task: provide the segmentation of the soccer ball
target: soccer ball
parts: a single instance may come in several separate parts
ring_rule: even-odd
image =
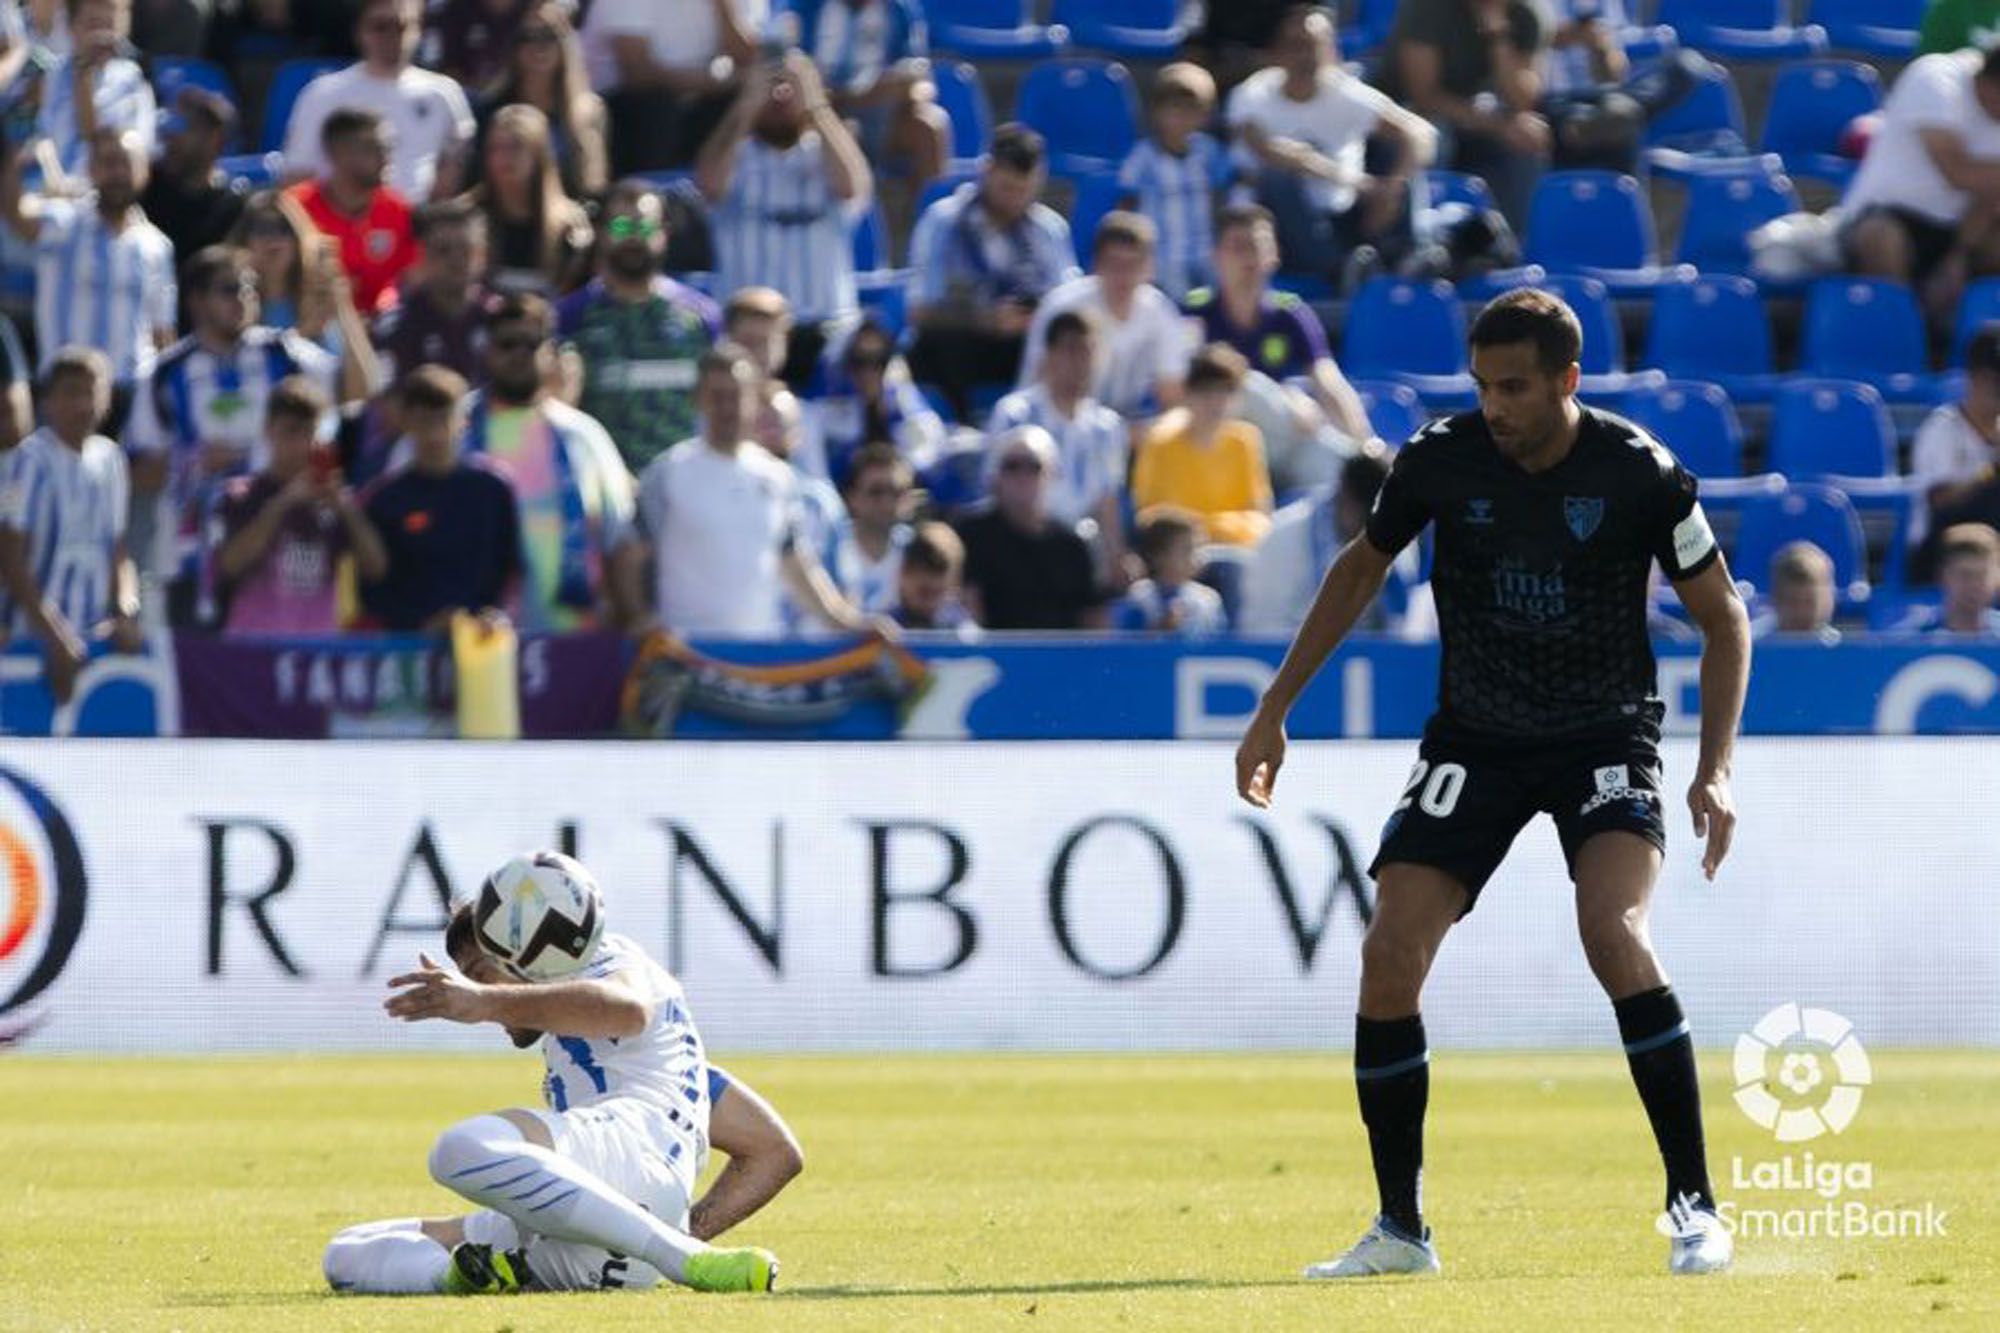
[[[484,881],[473,911],[474,938],[479,947],[510,973],[529,983],[559,980],[575,974],[595,955],[603,930],[601,892],[592,874],[575,859],[555,852],[543,851],[511,858]]]

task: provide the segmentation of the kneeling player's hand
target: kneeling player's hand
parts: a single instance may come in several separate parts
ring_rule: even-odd
[[[487,988],[454,970],[442,967],[427,955],[419,953],[419,970],[391,978],[387,985],[397,992],[384,1002],[384,1008],[392,1016],[411,1022],[436,1019],[465,1023],[485,1021]]]
[[[1688,793],[1695,836],[1708,839],[1702,862],[1705,875],[1711,882],[1728,852],[1736,822],[1736,816],[1727,779],[1720,776],[1698,775]]]

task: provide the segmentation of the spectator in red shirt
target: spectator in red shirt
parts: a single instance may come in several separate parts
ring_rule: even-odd
[[[380,311],[395,302],[397,281],[419,258],[411,204],[383,182],[390,145],[384,120],[374,112],[343,108],[328,115],[321,138],[329,173],[318,180],[302,182],[288,190],[320,232],[334,241],[354,292],[356,304],[364,314]]]

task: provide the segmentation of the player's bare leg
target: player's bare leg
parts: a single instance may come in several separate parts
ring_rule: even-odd
[[[1718,1220],[1707,1168],[1697,1073],[1689,1027],[1653,950],[1648,931],[1649,900],[1661,866],[1661,853],[1649,840],[1632,833],[1613,831],[1596,834],[1579,849],[1574,866],[1579,931],[1589,963],[1613,1004],[1632,1075],[1646,1109],[1666,1171],[1667,1215],[1675,1222],[1669,1269],[1676,1273],[1705,1273],[1726,1268],[1731,1259],[1732,1241]]]
[[[1364,937],[1355,1047],[1356,1096],[1368,1131],[1381,1213],[1360,1241],[1337,1259],[1309,1267],[1308,1277],[1349,1277],[1401,1272],[1432,1273],[1440,1268],[1421,1214],[1422,1136],[1428,1097],[1428,1051],[1420,1014],[1421,989],[1443,940],[1470,900],[1466,889],[1456,878],[1437,868],[1410,862],[1384,865],[1378,875],[1376,913]]]

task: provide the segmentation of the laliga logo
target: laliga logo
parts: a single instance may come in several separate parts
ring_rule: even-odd
[[[1747,1116],[1762,1128],[1773,1130],[1779,1143],[1802,1142],[1845,1130],[1858,1112],[1865,1087],[1873,1081],[1868,1055],[1846,1019],[1831,1011],[1786,1004],[1772,1010],[1736,1042],[1734,1053],[1735,1100]],[[1774,1093],[1772,1083],[1786,1095]]]
[[[85,913],[87,882],[80,849],[65,814],[39,786],[9,768],[0,767],[0,1047],[19,1040],[40,1022],[41,1013],[28,1007],[62,972],[80,935]]]

